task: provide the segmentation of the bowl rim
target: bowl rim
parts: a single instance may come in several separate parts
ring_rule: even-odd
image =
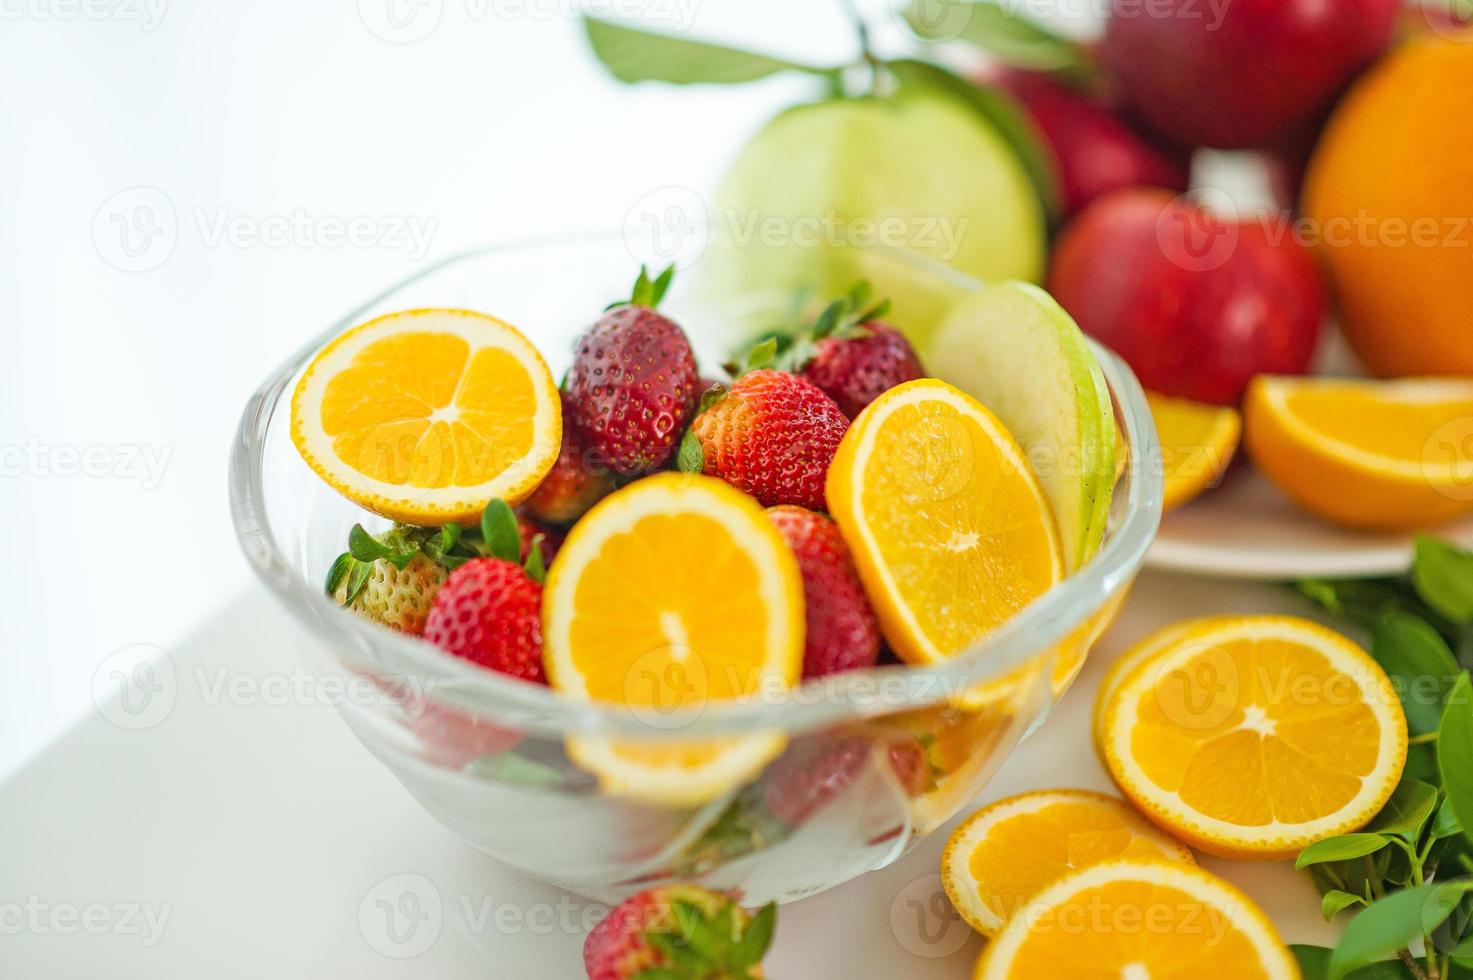
[[[1095,556],[987,636],[942,663],[921,666],[889,665],[842,673],[742,699],[706,702],[653,720],[651,712],[613,703],[577,701],[547,687],[514,679],[446,654],[427,642],[383,628],[336,605],[318,584],[305,578],[277,542],[265,499],[265,451],[272,424],[287,424],[277,412],[289,412],[288,386],[323,345],[404,289],[447,268],[502,253],[618,242],[625,235],[605,231],[529,238],[469,249],[440,258],[375,294],[289,355],[259,386],[244,406],[232,447],[229,468],[230,507],[237,538],[254,572],[288,610],[359,669],[421,680],[435,700],[530,733],[596,733],[657,742],[776,730],[797,733],[935,705],[1047,655],[1051,665],[1053,647],[1130,582],[1141,567],[1161,520],[1163,483],[1158,468],[1148,465],[1160,452],[1144,390],[1123,360],[1089,337],[1089,341],[1110,389],[1128,457],[1115,493],[1124,487],[1125,499]],[[935,260],[906,253],[901,260],[970,293],[985,284]]]

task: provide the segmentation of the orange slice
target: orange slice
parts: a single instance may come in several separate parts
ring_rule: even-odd
[[[516,329],[488,315],[461,310],[413,310],[374,319],[339,336],[313,358],[294,391],[291,410],[291,437],[306,462],[325,482],[360,506],[391,519],[415,524],[474,523],[489,500],[500,498],[514,504],[530,494],[555,462],[561,443],[561,408],[554,379],[537,350]]]
[[[1021,448],[994,415],[973,398],[943,382],[924,378],[888,390],[853,420],[827,473],[826,498],[832,515],[848,545],[888,642],[903,659],[916,664],[935,663],[962,651],[1056,584],[1065,573],[1062,552],[1048,502]]]
[[[702,803],[751,778],[784,748],[781,733],[761,733],[717,740],[686,740],[669,727],[711,701],[754,697],[792,686],[800,677],[804,640],[804,605],[797,561],[759,503],[718,480],[697,475],[666,473],[643,479],[605,498],[574,525],[550,570],[543,605],[544,662],[551,685],[572,698],[628,705],[635,717],[650,724],[651,740],[616,740],[595,736],[570,736],[567,748],[575,762],[597,775],[607,792],[677,805]]]
[[[1163,506],[1168,511],[1193,499],[1222,480],[1237,448],[1242,426],[1241,416],[1234,408],[1207,404],[1163,396],[1148,392],[1147,396],[1162,449],[1162,464],[1165,486]]]
[[[1397,530],[1424,528],[1458,517],[1473,508],[1473,379],[1412,379],[1386,382],[1263,376],[1251,383],[1244,403],[1247,449],[1260,470],[1300,506],[1326,519],[1355,528]]]
[[[1160,832],[1122,800],[1085,790],[1060,789],[1026,793],[997,802],[975,813],[954,830],[942,854],[941,869],[944,890],[964,920],[984,935],[993,936],[1043,888],[1071,872],[1114,858],[1139,857],[1195,863],[1189,849]]]
[[[1296,980],[1301,976],[1296,962],[1263,912],[1244,893],[1197,867],[1165,861],[1131,859],[1097,864],[1062,878],[1028,901],[1026,913],[1015,916],[984,952],[974,975],[979,980],[1032,977],[1123,978],[1127,980],[1200,980],[1206,978],[1262,978],[1266,980]]]
[[[1119,682],[1105,709],[1103,740],[1107,765],[1118,786],[1151,820],[1197,848],[1223,857],[1288,858],[1313,841],[1358,829],[1375,815],[1399,781],[1407,753],[1406,723],[1393,686],[1378,664],[1349,639],[1309,621],[1287,616],[1227,617],[1172,638]]]

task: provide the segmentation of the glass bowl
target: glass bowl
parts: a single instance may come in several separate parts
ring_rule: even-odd
[[[1123,601],[1160,521],[1161,479],[1146,463],[1157,455],[1156,436],[1142,391],[1125,364],[1102,348],[1094,348],[1110,385],[1125,452],[1103,548],[1090,562],[966,652],[931,667],[883,666],[808,682],[794,690],[665,714],[613,705],[572,702],[551,690],[490,672],[345,611],[324,594],[323,577],[356,521],[375,531],[386,525],[339,496],[311,473],[289,440],[289,393],[311,355],[338,333],[373,316],[418,306],[484,309],[516,325],[538,345],[558,378],[570,359],[573,340],[609,301],[627,295],[644,245],[628,235],[603,235],[482,249],[447,259],[374,297],[292,355],[267,379],[245,407],[231,456],[231,506],[242,549],[269,590],[317,636],[314,668],[343,675],[342,715],[356,735],[434,817],[473,846],[528,874],[601,901],[613,901],[650,884],[675,877],[742,891],[754,905],[809,896],[890,863],[972,801],[1017,743],[1045,717]],[[564,745],[569,737],[592,736],[663,752],[717,739],[764,736],[785,748],[756,775],[705,800],[673,802],[622,795],[571,761]],[[662,308],[689,332],[707,372],[772,313],[772,297],[717,303],[701,298],[699,269],[683,268]],[[906,253],[875,250],[867,263],[898,263],[942,292],[962,293],[979,285]]]

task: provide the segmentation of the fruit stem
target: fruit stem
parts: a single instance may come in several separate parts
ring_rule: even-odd
[[[855,28],[859,43],[862,62],[871,70],[867,95],[874,95],[878,87],[882,63],[873,50],[868,26],[859,12],[855,0],[840,0],[845,12]]]

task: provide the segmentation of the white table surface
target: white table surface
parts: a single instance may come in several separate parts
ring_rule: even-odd
[[[273,685],[302,675],[307,635],[260,590],[243,594],[170,653],[177,693],[147,728],[128,730],[96,710],[0,788],[0,976],[60,978],[433,977],[485,980],[580,977],[584,919],[601,909],[500,866],[437,825],[356,741],[323,697],[281,694]],[[981,945],[960,922],[939,917],[937,864],[945,829],[890,867],[783,909],[767,975],[776,978],[966,978]],[[1146,573],[1120,619],[1044,728],[1018,749],[976,803],[1039,787],[1111,788],[1089,745],[1088,721],[1093,692],[1111,660],[1147,630],[1185,617],[1224,612],[1305,611],[1291,595],[1278,588]],[[1285,863],[1235,863],[1208,858],[1201,863],[1239,885],[1261,904],[1289,942],[1332,943],[1312,883]],[[221,697],[211,693],[223,679],[261,695]]]

